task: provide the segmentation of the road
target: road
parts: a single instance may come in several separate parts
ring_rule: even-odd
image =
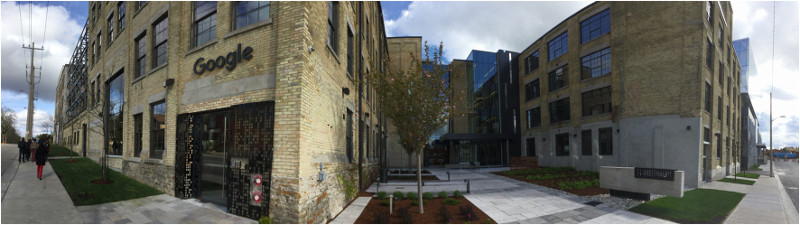
[[[775,166],[775,171],[779,178],[787,193],[792,199],[792,201],[796,209],[800,208],[798,205],[798,162],[789,161],[785,161],[776,159]]]
[[[2,173],[0,174],[5,174],[5,173],[12,165],[14,161],[18,161],[18,156],[19,150],[16,145],[17,144],[2,144],[2,157],[1,155],[2,163]]]

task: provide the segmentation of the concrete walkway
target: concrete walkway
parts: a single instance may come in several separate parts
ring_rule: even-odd
[[[359,197],[350,204],[350,205],[337,216],[333,221],[329,222],[331,224],[354,224],[365,208],[371,199],[371,197]]]
[[[48,223],[65,224],[84,223],[79,213],[61,182],[52,169],[49,163],[43,168],[43,179],[39,180],[36,176],[37,166],[32,162],[26,162],[21,164],[14,162],[20,166],[11,165],[18,168],[9,168],[3,176],[2,218],[0,222],[5,224],[34,223]]]
[[[147,223],[170,224],[207,224],[211,223],[220,224],[254,224],[258,221],[226,213],[218,207],[212,204],[199,202],[195,199],[180,199],[164,194],[136,199],[86,206],[78,206],[77,209],[83,219],[86,223],[119,224],[142,224]]]
[[[787,193],[784,191],[783,186],[777,177],[761,176],[758,180],[748,192],[724,223],[727,224],[798,224],[798,215],[796,210]]]

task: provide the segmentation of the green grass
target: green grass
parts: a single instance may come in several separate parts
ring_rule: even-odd
[[[72,151],[64,146],[56,144],[52,144],[50,149],[50,153],[49,156],[79,156],[77,153]]]
[[[691,191],[685,192],[683,198],[665,197],[650,201],[630,209],[629,211],[660,218],[680,223],[711,223],[718,224],[723,222],[731,211],[735,208],[744,196],[744,194],[732,192],[706,189],[696,189]]]
[[[735,175],[739,177],[743,177],[757,179],[761,176],[759,174],[747,173],[748,174],[742,173],[738,173]]]
[[[763,170],[761,169],[760,169],[758,164],[756,164],[752,165],[752,166],[748,168],[748,170],[761,171]]]
[[[756,182],[754,181],[746,180],[742,179],[724,178],[725,179],[717,180],[723,182],[735,183],[742,184],[752,185]]]
[[[66,159],[49,160],[51,164],[76,206],[98,204],[126,200],[140,198],[154,195],[163,194],[160,191],[110,169],[107,170],[109,180],[114,182],[110,184],[94,184],[90,181],[102,179],[102,169],[100,165],[87,158],[75,158],[79,162],[73,163],[66,163]]]

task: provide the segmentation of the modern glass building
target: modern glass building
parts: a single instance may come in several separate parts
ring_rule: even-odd
[[[752,76],[757,76],[757,70],[755,61],[748,38],[744,38],[732,42],[736,54],[739,60],[741,71],[741,107],[740,111],[742,116],[741,119],[741,134],[742,142],[740,151],[742,168],[748,168],[756,163],[759,156],[757,147],[760,142],[758,139],[758,120],[749,95],[749,78]]]
[[[733,41],[733,46],[736,54],[739,60],[741,69],[741,93],[748,93],[749,87],[749,78],[757,76],[757,69],[749,41],[749,37]]]

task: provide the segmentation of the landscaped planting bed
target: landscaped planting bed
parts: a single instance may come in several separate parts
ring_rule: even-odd
[[[448,193],[438,193],[436,198],[433,193],[429,193],[423,194],[424,201],[423,205],[424,209],[424,214],[419,214],[419,207],[415,204],[418,196],[412,196],[407,200],[409,193],[395,193],[396,197],[401,197],[400,199],[394,200],[393,213],[389,216],[388,194],[379,192],[377,198],[372,198],[364,210],[355,222],[357,224],[384,224],[388,223],[395,224],[411,223],[418,224],[470,223],[488,223],[495,224],[495,222],[487,215],[458,193],[454,193],[453,196],[445,197]],[[416,195],[416,192],[408,192],[412,195]]]
[[[577,171],[573,168],[567,167],[557,167],[549,168],[541,167],[538,169],[525,169],[496,172],[494,174],[508,177],[517,180],[564,191],[581,196],[589,196],[603,194],[608,194],[610,190],[599,187],[599,173],[592,171]]]

